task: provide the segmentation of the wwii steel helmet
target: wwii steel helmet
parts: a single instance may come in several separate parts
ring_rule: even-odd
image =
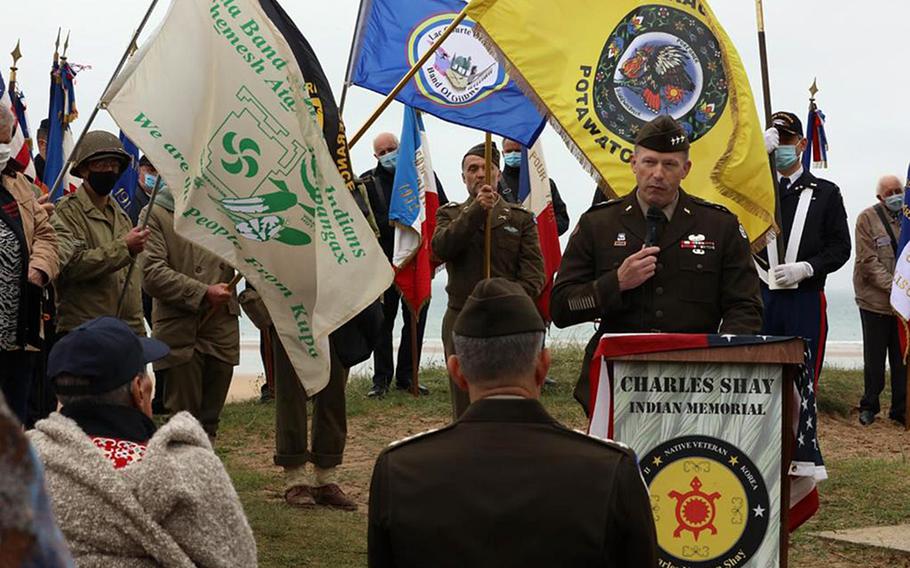
[[[111,133],[99,130],[86,133],[74,156],[73,174],[81,177],[80,172],[82,166],[89,161],[105,158],[115,158],[120,160],[121,164],[120,172],[122,173],[131,163],[132,157],[127,153],[118,137]]]

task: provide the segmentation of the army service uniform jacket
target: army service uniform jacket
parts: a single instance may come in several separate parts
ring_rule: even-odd
[[[655,527],[647,491],[637,466],[635,455],[630,449],[567,429],[549,415],[539,401],[527,399],[489,398],[475,401],[456,422],[437,431],[396,443],[381,453],[374,468],[370,491],[368,541],[369,568],[394,568],[503,567],[641,568],[657,566]]]
[[[59,200],[51,220],[58,235],[60,262],[60,274],[55,284],[57,295],[57,333],[67,332],[96,317],[117,315],[118,302],[132,259],[124,238],[133,226],[130,219],[114,199],[109,199],[103,211],[94,205],[85,187],[80,187],[77,191]],[[141,286],[140,270],[133,270],[123,304],[120,316],[138,335],[145,335],[140,286]]]
[[[551,298],[552,321],[560,328],[588,321],[600,320],[600,325],[586,348],[584,363],[575,395],[588,412],[588,367],[602,333],[640,332],[756,334],[761,330],[762,316],[758,277],[750,253],[750,242],[735,216],[723,207],[690,196],[680,189],[679,198],[672,218],[664,228],[658,244],[661,249],[655,275],[639,287],[623,292],[619,291],[618,270],[625,259],[642,248],[646,237],[646,222],[634,192],[622,199],[609,201],[593,207],[581,217],[564,253]]]
[[[432,241],[432,252],[437,259],[446,263],[448,275],[448,308],[459,311],[477,283],[484,278],[484,229],[488,212],[472,198],[463,204],[451,203],[437,210],[437,225]],[[504,277],[521,285],[531,298],[536,300],[544,285],[544,268],[537,229],[533,214],[522,208],[499,199],[493,209],[491,268],[491,277]]]
[[[239,304],[235,294],[227,304],[218,308],[210,319],[202,324],[211,307],[205,299],[208,285],[230,282],[235,273],[234,269],[219,258],[180,236],[174,231],[174,213],[157,204],[152,208],[149,221],[150,236],[143,255],[142,287],[153,299],[152,324],[152,336],[166,343],[172,350],[167,357],[154,363],[154,370],[166,369],[190,362],[195,350],[232,365],[239,364]],[[145,218],[144,209],[139,218]]]

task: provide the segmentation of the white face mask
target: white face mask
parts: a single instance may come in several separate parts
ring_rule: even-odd
[[[11,146],[8,144],[0,144],[0,171],[3,171],[6,167],[11,157]]]

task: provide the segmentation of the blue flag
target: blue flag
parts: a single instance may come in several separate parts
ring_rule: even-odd
[[[121,131],[119,137],[124,147],[125,151],[131,155],[132,159],[128,168],[124,171],[114,187],[112,195],[120,205],[123,210],[132,218],[133,216],[133,201],[138,185],[138,173],[139,150],[137,146]]]
[[[473,34],[474,22],[466,18],[396,97],[398,101],[453,123],[501,135],[529,147],[533,145],[545,125],[545,119],[507,74],[504,66]],[[466,6],[462,0],[374,0],[365,3],[357,29],[349,74],[350,83],[387,95]]]
[[[69,134],[69,125],[77,116],[75,101],[74,80],[76,73],[64,58],[55,59],[51,74],[50,97],[48,118],[49,122],[46,157],[43,183],[51,188],[63,169],[66,161],[66,154],[65,141]],[[54,202],[60,199],[69,188],[68,179],[63,179],[50,199]]]

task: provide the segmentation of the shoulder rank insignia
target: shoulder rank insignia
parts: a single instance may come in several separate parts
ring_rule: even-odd
[[[412,435],[395,441],[391,442],[388,447],[395,447],[430,434],[434,433],[440,430],[440,428],[435,428],[420,432]]]

